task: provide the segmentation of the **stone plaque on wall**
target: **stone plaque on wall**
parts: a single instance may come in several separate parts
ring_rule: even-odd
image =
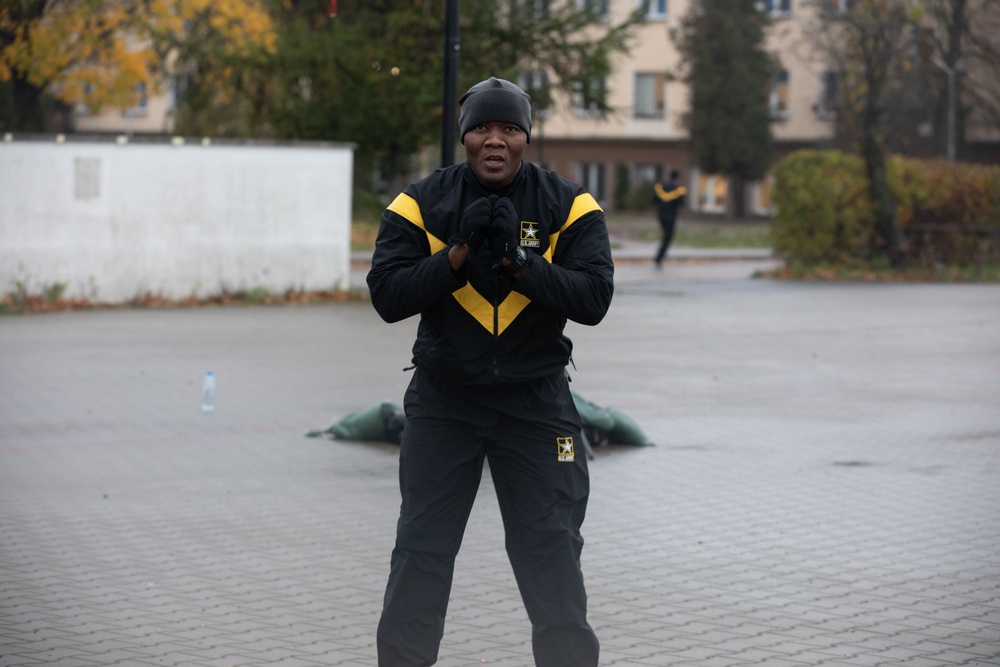
[[[75,199],[94,199],[100,196],[100,158],[78,158],[74,160]]]

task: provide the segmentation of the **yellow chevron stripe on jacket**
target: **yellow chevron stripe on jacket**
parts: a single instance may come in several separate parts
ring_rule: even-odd
[[[497,317],[497,335],[502,334],[530,302],[529,298],[512,290],[495,311],[491,303],[476,291],[472,285],[468,283],[451,294],[465,310],[471,315],[489,332],[493,333],[494,317],[495,312]]]
[[[586,214],[596,210],[602,210],[600,206],[591,194],[585,192],[576,196],[567,219],[560,228],[559,230],[549,236],[549,246],[543,256],[546,260],[551,263],[559,236],[575,222]]]
[[[496,318],[497,335],[502,334],[530,302],[529,298],[512,290],[495,311],[491,303],[476,291],[472,285],[468,283],[451,294],[465,311],[492,334]],[[427,230],[417,201],[406,193],[400,193],[388,208],[421,229],[426,235],[432,255],[445,248],[447,244]],[[587,213],[601,209],[596,200],[587,192],[576,197],[566,220],[557,232],[550,234],[548,248],[542,257],[551,264],[558,237],[575,222]]]
[[[430,253],[433,254],[445,248],[447,244],[439,239],[428,231],[425,226],[419,206],[418,202],[409,195],[405,193],[400,193],[387,208],[404,218],[425,232],[430,246]]]
[[[657,183],[654,186],[654,192],[659,199],[663,201],[671,201],[685,195],[687,192],[686,187],[680,186],[668,192],[662,188],[661,184]]]

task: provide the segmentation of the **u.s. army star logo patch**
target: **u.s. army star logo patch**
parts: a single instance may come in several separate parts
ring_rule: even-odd
[[[573,437],[561,437],[557,439],[558,461],[563,462],[573,462],[575,458]]]
[[[520,245],[523,247],[536,248],[540,247],[540,241],[538,235],[538,231],[537,222],[525,221],[521,221],[520,226]]]

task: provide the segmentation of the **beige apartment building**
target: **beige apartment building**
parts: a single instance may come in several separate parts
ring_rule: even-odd
[[[87,107],[79,106],[73,110],[73,131],[84,133],[120,133],[128,135],[135,134],[169,134],[173,129],[173,119],[174,95],[169,93],[164,95],[143,95],[138,105],[126,110],[106,110],[99,114],[93,114]]]
[[[628,170],[630,183],[660,180],[674,167],[683,174],[693,195],[687,199],[690,209],[711,213],[726,212],[728,189],[724,176],[701,173],[692,167],[686,131],[680,121],[688,106],[687,86],[671,79],[677,73],[680,57],[668,33],[679,24],[693,0],[651,0],[647,24],[640,28],[630,53],[616,60],[613,74],[605,83],[609,101],[615,112],[601,116],[579,105],[576,100],[558,100],[555,108],[536,119],[526,157],[586,185],[606,209],[610,207],[620,164]],[[775,88],[772,102],[781,121],[773,126],[780,150],[801,145],[814,145],[832,135],[830,119],[814,109],[821,97],[822,71],[820,66],[789,57],[786,84]],[[141,103],[132,109],[92,115],[84,108],[77,108],[74,121],[77,132],[171,133],[173,95],[144,97]],[[770,50],[791,51],[797,37],[794,21],[775,22]],[[640,0],[601,0],[610,22],[623,21]],[[748,211],[766,215],[769,205],[766,184],[750,184]]]
[[[706,214],[724,215],[733,208],[725,175],[701,173],[693,163],[688,136],[681,120],[689,107],[688,87],[678,79],[681,58],[671,36],[696,0],[649,0],[648,22],[640,27],[629,54],[617,57],[612,74],[604,83],[612,113],[602,115],[582,105],[582,96],[556,100],[555,106],[536,119],[526,157],[586,186],[607,210],[612,208],[618,180],[623,170],[631,187],[665,178],[671,169],[678,169],[690,193],[688,209]],[[834,135],[834,115],[830,109],[836,83],[821,54],[811,48],[803,27],[812,16],[814,0],[757,0],[758,7],[772,17],[766,48],[776,55],[781,66],[770,91],[776,159],[799,148],[831,146]],[[91,115],[81,108],[75,116],[75,130],[85,132],[171,133],[173,95],[160,96],[152,96],[130,111]],[[748,184],[746,210],[752,215],[769,215],[771,207],[769,180]],[[621,22],[642,0],[566,0],[584,5],[596,2],[611,22]],[[1000,154],[1000,136],[995,129],[987,133],[971,125],[967,139],[988,144],[988,153]],[[846,10],[852,0],[828,0]],[[530,74],[519,83],[530,88]]]
[[[617,112],[602,117],[578,106],[575,100],[562,100],[547,118],[540,120],[534,129],[528,157],[586,185],[606,208],[610,206],[623,167],[631,184],[664,179],[671,169],[678,169],[689,190],[688,208],[710,214],[725,214],[729,209],[729,187],[724,175],[702,173],[693,164],[687,132],[681,120],[690,107],[687,86],[678,80],[681,58],[671,37],[694,0],[651,0],[647,24],[641,27],[632,52],[616,61],[613,75],[605,82],[610,103]],[[770,93],[777,156],[802,147],[828,145],[833,135],[833,117],[825,103],[830,76],[820,58],[805,48],[796,11],[805,11],[804,0],[769,0],[759,5],[774,18],[768,36],[767,50],[777,54],[782,67]],[[748,184],[747,212],[764,216],[771,210],[768,182]],[[636,0],[612,0],[606,3],[610,21],[620,20],[635,7]]]
[[[681,58],[671,36],[696,0],[650,0],[647,24],[641,28],[633,49],[627,56],[619,57],[605,85],[614,113],[602,116],[580,106],[578,99],[562,100],[534,128],[528,157],[586,185],[607,210],[612,204],[618,181],[623,168],[631,185],[664,178],[672,168],[678,170],[689,190],[689,209],[709,214],[723,214],[733,209],[727,180],[723,175],[701,173],[693,163],[688,137],[681,120],[690,107],[687,86],[678,80]],[[779,69],[769,94],[776,159],[803,147],[831,147],[835,134],[833,106],[836,80],[822,53],[813,47],[806,28],[815,16],[815,0],[757,0],[757,7],[771,16],[766,48],[778,58]],[[967,152],[979,160],[996,161],[1000,151],[1000,132],[972,116],[966,126]],[[766,216],[771,210],[769,180],[747,185],[746,212]],[[620,21],[642,0],[575,0],[582,5],[597,2],[612,22]],[[934,139],[929,122],[914,133],[910,145],[916,154],[932,154]],[[972,14],[978,20],[1000,21],[997,0],[974,0]],[[827,0],[843,11],[849,11],[854,0]],[[968,85],[974,85],[976,72],[966,72]]]

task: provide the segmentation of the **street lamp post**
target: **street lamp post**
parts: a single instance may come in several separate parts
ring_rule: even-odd
[[[454,164],[454,149],[456,129],[456,123],[454,110],[456,105],[456,86],[458,57],[460,48],[459,39],[459,0],[446,0],[445,40],[444,53],[444,85],[442,115],[442,131],[441,166],[445,167]]]
[[[947,130],[947,158],[949,162],[954,163],[956,156],[955,140],[956,106],[957,102],[956,95],[956,75],[961,69],[961,60],[957,61],[953,66],[949,66],[942,60],[935,56],[931,61],[947,75],[948,89]]]

